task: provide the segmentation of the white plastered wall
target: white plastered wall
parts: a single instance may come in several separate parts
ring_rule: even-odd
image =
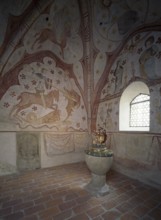
[[[16,150],[16,133],[14,132],[1,132],[0,135],[0,175],[2,175],[15,172],[17,169],[17,164],[16,159],[17,161]]]

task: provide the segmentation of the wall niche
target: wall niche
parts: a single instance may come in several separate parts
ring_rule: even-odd
[[[35,133],[23,132],[19,132],[16,134],[17,144],[17,168],[18,170],[35,169],[40,168],[40,154],[39,139],[39,135]]]

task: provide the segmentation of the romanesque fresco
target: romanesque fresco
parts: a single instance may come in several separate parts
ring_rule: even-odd
[[[118,128],[118,115],[119,113],[117,109],[119,105],[119,99],[117,98],[110,101],[102,102],[99,106],[97,120],[97,125],[98,127],[102,127],[106,129],[108,131],[116,131]]]
[[[118,126],[113,127],[117,123],[118,117],[119,100],[118,98],[122,93],[122,92],[129,84],[135,80],[139,80],[143,81],[148,84],[150,84],[151,100],[154,103],[151,106],[151,114],[153,114],[154,121],[153,121],[151,126],[154,131],[160,128],[160,113],[159,109],[160,103],[160,98],[159,100],[160,93],[159,91],[161,86],[160,83],[161,75],[160,71],[161,65],[161,48],[160,44],[161,40],[160,34],[151,35],[151,33],[145,33],[135,36],[136,43],[133,38],[134,49],[130,51],[126,48],[131,48],[131,40],[126,44],[124,49],[123,49],[121,54],[113,65],[108,79],[108,82],[103,89],[101,96],[102,102],[99,107],[99,113],[101,112],[101,108],[103,108],[103,111],[109,112],[109,105],[113,102],[117,103],[111,109],[113,121],[109,127],[105,126],[107,130],[117,130]],[[107,112],[105,114],[98,114],[98,122],[102,127],[105,122],[107,117]],[[151,46],[151,42],[148,46],[147,43],[152,41],[155,46]],[[136,65],[135,60],[139,60]],[[113,100],[118,99],[118,102]]]
[[[0,106],[1,121],[16,126],[21,129],[29,128],[34,129],[47,128],[51,128],[55,131],[65,131],[72,130],[83,131],[87,130],[87,116],[85,99],[84,82],[84,77],[82,71],[82,64],[79,62],[83,55],[83,45],[81,37],[79,33],[80,23],[80,12],[76,1],[70,1],[70,5],[65,1],[48,2],[41,5],[41,2],[36,6],[40,8],[40,14],[31,18],[35,20],[31,20],[29,15],[19,32],[16,38],[12,38],[12,47],[2,53],[1,70]],[[10,26],[9,20],[7,25]]]
[[[2,33],[6,29],[6,34],[1,41],[1,62],[0,69],[1,73],[0,88],[0,105],[1,121],[14,125],[16,129],[26,128],[30,129],[52,128],[56,131],[64,131],[75,130],[80,131],[95,130],[98,124],[102,124],[99,114],[103,105],[107,106],[112,105],[112,110],[104,110],[106,118],[115,116],[118,112],[118,100],[122,92],[131,81],[139,79],[149,83],[155,80],[155,85],[159,83],[160,77],[160,72],[158,71],[160,67],[160,28],[159,23],[160,15],[159,11],[160,1],[141,1],[133,2],[128,0],[120,1],[106,1],[102,0],[88,1],[57,1],[40,1],[33,6],[33,1],[28,2],[26,1],[20,4],[18,14],[12,11],[14,7],[9,9],[12,15],[10,19],[6,20],[6,24],[3,28]],[[118,130],[118,119],[111,122],[113,130]],[[52,97],[52,103],[49,103],[49,96]],[[28,98],[28,103],[23,102]],[[32,13],[28,12],[32,7]],[[19,19],[19,27],[16,25]],[[111,98],[117,99],[111,102]],[[22,19],[25,14],[25,20]]]
[[[161,3],[157,1],[95,1],[94,13],[95,11],[94,34],[95,55],[94,64],[94,83],[98,98],[95,103],[98,108],[93,108],[92,112],[96,118],[96,124],[93,124],[93,128],[99,126],[104,128],[109,132],[107,136],[111,137],[107,141],[108,147],[114,151],[114,169],[135,178],[139,179],[160,188],[161,180],[160,176],[161,142],[160,132],[161,130],[160,96],[161,80],[161,32],[159,7]],[[148,85],[150,93],[150,112],[151,116],[150,125],[150,131],[147,135],[146,133],[119,132],[119,104],[120,98],[125,88],[133,81],[143,81]]]
[[[5,113],[9,116],[9,120],[19,124],[23,128],[29,125],[33,127],[38,128],[41,126],[46,125],[50,128],[54,126],[57,131],[57,126],[60,126],[60,123],[64,122],[64,130],[69,125],[74,128],[77,125],[70,123],[70,116],[75,117],[75,110],[78,114],[82,114],[81,108],[81,98],[78,92],[71,82],[69,78],[69,73],[67,72],[64,73],[63,70],[56,68],[54,61],[52,59],[46,58],[42,64],[37,63],[33,63],[24,67],[20,72],[18,76],[19,85],[14,85],[9,88],[6,93],[1,99],[2,107],[1,109],[5,109]],[[85,124],[81,123],[83,121],[80,121],[80,126],[85,126]],[[48,75],[43,73],[43,71],[49,72]],[[39,72],[35,72],[38,70],[37,65],[39,66]],[[85,111],[83,115],[86,115]]]
[[[131,1],[95,1],[93,11],[94,9],[94,22],[93,26],[94,34],[93,32],[95,50],[94,69],[94,86],[96,94],[94,97],[94,108],[92,108],[92,114],[97,118],[96,123],[93,123],[93,129],[97,126],[102,126],[111,131],[118,131],[119,127],[118,123],[119,117],[119,100],[124,89],[132,82],[136,80],[140,80],[146,83],[150,86],[151,97],[155,95],[155,105],[152,105],[151,113],[154,119],[153,123],[152,130],[156,131],[161,128],[158,122],[160,120],[159,111],[153,106],[158,106],[159,100],[159,90],[156,91],[156,87],[160,87],[161,73],[160,74],[161,49],[160,42],[161,42],[159,21],[160,17],[159,10],[152,1],[147,2],[139,1],[134,3]],[[155,26],[148,25],[155,22]]]

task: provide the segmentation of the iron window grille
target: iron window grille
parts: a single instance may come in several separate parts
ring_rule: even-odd
[[[130,127],[149,127],[150,125],[150,96],[146,94],[141,93],[135,97],[130,103]]]

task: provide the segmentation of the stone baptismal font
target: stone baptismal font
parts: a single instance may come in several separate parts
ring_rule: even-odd
[[[88,148],[90,149],[85,150],[85,161],[87,165],[87,166],[91,172],[91,180],[85,187],[85,189],[93,195],[97,196],[101,196],[105,195],[110,192],[109,191],[109,187],[106,182],[106,175],[107,173],[110,169],[112,165],[113,159],[113,154],[112,150],[108,149],[106,146],[106,139],[107,137],[106,132],[103,128],[99,128],[98,132],[95,132],[93,136],[92,146]]]

